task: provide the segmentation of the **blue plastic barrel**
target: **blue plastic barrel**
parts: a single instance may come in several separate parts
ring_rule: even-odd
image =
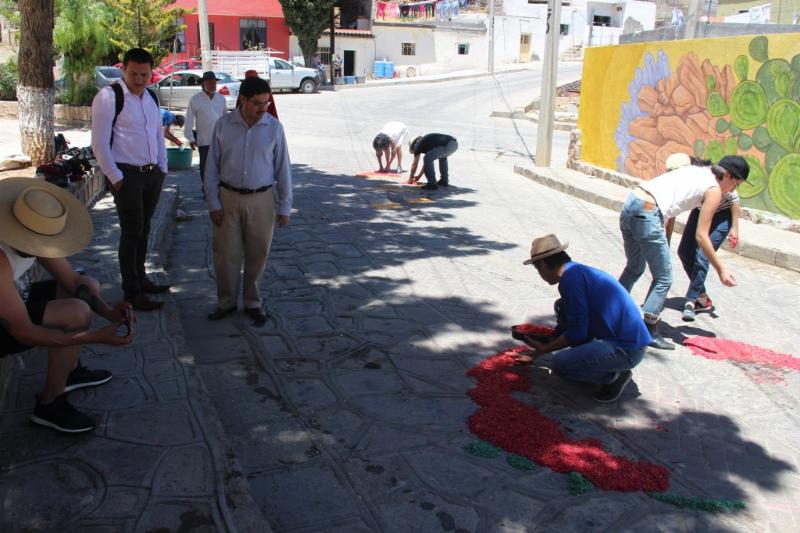
[[[344,76],[345,84],[355,84],[356,82],[356,76]]]

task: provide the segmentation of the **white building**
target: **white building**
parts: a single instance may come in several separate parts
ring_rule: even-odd
[[[469,8],[445,19],[433,17],[412,19],[386,16],[386,5],[400,2],[380,2],[385,6],[379,10],[377,2],[372,2],[372,11],[368,27],[362,17],[355,29],[336,29],[334,50],[344,61],[344,76],[369,76],[373,74],[375,61],[388,61],[394,64],[396,75],[401,77],[445,73],[450,71],[488,68],[489,28],[488,0],[468,2]],[[561,52],[578,47],[617,44],[620,34],[652,29],[655,25],[656,4],[650,1],[632,0],[563,0],[559,30]],[[498,65],[539,60],[544,54],[547,19],[547,0],[495,0],[494,35],[494,64]],[[327,31],[318,41],[324,63],[330,56],[329,44],[330,37]],[[300,56],[300,50],[296,38],[290,37],[290,56]]]

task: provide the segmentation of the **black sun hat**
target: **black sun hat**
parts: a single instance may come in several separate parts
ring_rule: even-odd
[[[747,180],[750,169],[749,165],[743,157],[734,155],[729,155],[724,157],[716,164],[731,173],[736,179]]]

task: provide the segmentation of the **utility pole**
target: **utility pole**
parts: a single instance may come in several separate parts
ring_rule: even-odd
[[[490,75],[494,75],[494,43],[495,37],[494,33],[495,5],[495,0],[490,0],[490,9],[488,26],[489,40],[488,67],[488,71]]]
[[[335,8],[332,4],[330,14],[330,35],[329,44],[330,58],[329,62],[331,86],[335,86],[335,66],[334,62],[335,52]]]
[[[204,71],[212,71],[211,53],[210,55],[212,45],[210,41],[208,15],[207,4],[207,0],[199,0],[198,5],[199,18],[201,54],[202,67]]]
[[[535,162],[536,166],[550,167],[553,129],[554,105],[556,88],[557,70],[560,29],[561,0],[548,0],[548,9],[544,60],[542,76],[542,85],[540,101]]]

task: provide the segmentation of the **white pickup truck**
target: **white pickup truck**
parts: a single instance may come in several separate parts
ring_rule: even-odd
[[[256,70],[261,77],[269,80],[272,90],[291,90],[306,93],[313,93],[321,83],[320,75],[318,71],[314,69],[296,66],[284,60],[272,57],[268,51],[210,51],[213,70],[229,73],[234,78],[244,79],[247,70]]]

